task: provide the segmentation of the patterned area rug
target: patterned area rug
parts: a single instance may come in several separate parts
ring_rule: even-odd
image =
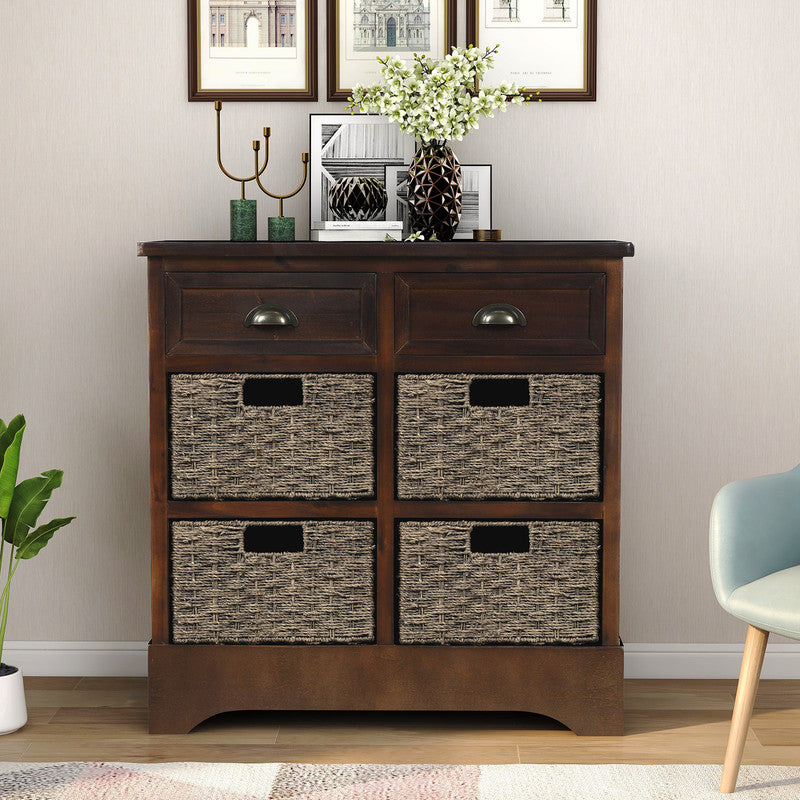
[[[8,800],[564,800],[717,800],[721,767],[713,765],[514,765],[488,766],[256,764],[184,763],[151,764],[74,762],[70,763],[0,763],[0,799]],[[735,797],[750,800],[796,800],[800,795],[800,767],[742,766]]]

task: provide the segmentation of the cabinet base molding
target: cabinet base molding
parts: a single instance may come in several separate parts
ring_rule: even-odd
[[[186,733],[206,719],[219,713],[241,710],[415,710],[522,711],[545,715],[563,723],[578,735],[623,735],[622,691],[623,646],[518,647],[514,646],[462,646],[310,645],[183,645],[153,644],[149,646],[150,733]]]

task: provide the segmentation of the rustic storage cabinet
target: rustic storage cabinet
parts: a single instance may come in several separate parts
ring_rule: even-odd
[[[149,649],[150,732],[187,732],[210,715],[240,709],[524,710],[555,717],[581,735],[622,733],[622,648],[618,633],[622,259],[634,253],[626,242],[384,243],[149,242],[138,247],[149,263],[152,569],[152,642]]]

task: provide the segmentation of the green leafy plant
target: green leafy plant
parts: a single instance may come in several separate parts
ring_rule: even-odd
[[[0,598],[0,670],[2,666],[2,657],[9,606],[12,580],[21,562],[37,555],[59,529],[71,522],[75,517],[57,518],[36,527],[37,521],[55,489],[61,485],[63,472],[57,469],[47,470],[39,476],[16,483],[18,474],[22,439],[26,424],[23,415],[17,415],[7,425],[0,419],[0,523],[2,527],[2,537],[0,541],[0,584],[2,579],[4,551],[8,550],[8,560],[5,580]]]

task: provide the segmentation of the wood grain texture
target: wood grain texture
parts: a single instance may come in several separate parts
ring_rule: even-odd
[[[327,67],[327,101],[347,101],[352,91],[352,87],[343,86],[339,77],[338,62],[340,55],[340,45],[338,33],[339,19],[339,0],[326,0],[326,11],[327,29],[326,33]],[[458,4],[457,0],[434,0],[435,3],[444,3],[444,52],[448,53],[451,47],[457,45],[457,12]]]
[[[202,6],[197,0],[187,0],[188,36],[187,40],[188,56],[188,101],[234,100],[239,101],[317,101],[317,0],[308,0],[305,5],[307,17],[306,34],[306,51],[305,80],[306,86],[304,90],[273,89],[261,90],[205,90],[200,87],[198,53],[198,15]]]
[[[622,347],[623,325],[623,271],[621,262],[609,260],[607,264],[606,277],[607,284],[605,318],[606,355],[608,367],[604,372],[603,491],[604,506],[602,560],[602,582],[601,641],[605,644],[615,644],[620,638],[620,541],[621,475],[622,443],[621,436],[622,414]]]
[[[374,274],[308,273],[302,275],[275,273],[241,274],[197,272],[166,275],[166,353],[191,355],[282,354],[370,354],[376,352],[376,282]],[[278,306],[292,311],[298,319],[297,326],[246,327],[244,321],[250,311],[263,304]]]
[[[169,497],[168,410],[167,374],[165,366],[165,278],[160,257],[148,261],[149,376],[150,430],[150,526],[151,548],[151,610],[152,642],[167,642],[169,638],[168,618],[169,612],[169,596],[168,531],[166,513],[166,505]]]
[[[418,354],[499,355],[504,354],[583,355],[602,354],[605,349],[605,308],[606,298],[605,273],[541,274],[498,273],[473,275],[432,273],[423,275],[402,273],[394,278],[397,304],[395,330],[395,352],[406,355]],[[512,304],[524,313],[527,325],[522,326],[476,326],[472,324],[474,315],[484,306],[500,302]]]
[[[185,733],[207,718],[224,711],[253,709],[270,710],[506,710],[512,708],[554,717],[581,735],[619,735],[622,731],[622,647],[443,647],[376,645],[361,646],[153,645],[149,649],[149,728],[152,733]]]
[[[580,90],[561,90],[557,89],[536,91],[531,90],[523,92],[528,101],[595,101],[597,96],[597,0],[586,0],[585,6],[586,10],[586,31],[584,69],[584,88]],[[466,0],[466,36],[468,45],[478,43],[483,47],[491,44],[490,42],[480,41],[478,34],[478,18],[483,9],[477,0]]]
[[[749,624],[726,751],[720,788],[721,793],[730,793],[734,791],[747,737],[750,735],[750,722],[769,634],[770,633]]]
[[[145,679],[87,678],[46,697],[39,693],[54,685],[49,679],[26,677],[30,721],[26,727],[0,739],[0,756],[5,760],[42,761],[75,760],[163,761],[285,761],[323,763],[515,763],[521,761],[545,763],[722,763],[736,681],[688,681],[628,680],[624,682],[625,726],[623,736],[580,737],[552,719],[520,712],[413,712],[283,711],[226,713],[202,723],[189,735],[147,734]],[[800,765],[800,744],[790,738],[800,727],[800,681],[764,681],[760,693],[783,706],[766,710],[755,708],[742,762]],[[41,704],[57,700],[55,707]],[[137,700],[131,706],[131,691]]]
[[[151,350],[154,368],[164,375],[173,372],[309,372],[369,371],[376,375],[377,498],[372,502],[277,501],[167,501],[165,381],[153,378],[153,513],[154,637],[150,652],[150,729],[155,732],[185,732],[212,714],[239,709],[522,709],[558,718],[584,736],[621,732],[622,653],[619,641],[619,454],[621,339],[621,258],[634,250],[625,242],[560,242],[454,243],[445,247],[409,247],[404,244],[301,243],[153,242],[139,246],[151,263]],[[591,371],[602,376],[607,422],[602,428],[603,495],[591,502],[463,501],[399,501],[395,495],[396,377],[399,372],[446,370],[489,375],[505,368],[516,374],[528,367],[547,373]],[[376,595],[376,645],[338,647],[169,645],[169,520],[192,519],[375,519],[377,524]],[[601,522],[600,646],[549,647],[413,647],[397,645],[395,528],[402,519],[435,519],[492,519],[595,520]],[[296,292],[291,302],[303,312],[322,315],[295,339],[243,340],[240,317],[268,294],[286,299],[280,292]],[[522,336],[502,338],[509,331],[477,330],[470,323],[479,305],[504,299],[518,303],[532,319]],[[373,352],[348,356],[335,348],[346,340]]]
[[[393,325],[395,306],[393,275],[385,273],[379,276],[380,286],[378,315],[379,323],[379,354],[377,384],[377,436],[378,532],[376,574],[377,602],[377,644],[390,645],[395,639],[395,569],[396,553],[395,549],[394,490],[395,385],[393,355]]]
[[[634,246],[630,242],[606,240],[564,241],[510,241],[487,243],[456,241],[447,243],[359,242],[355,248],[352,242],[317,242],[301,241],[282,243],[261,241],[243,242],[197,240],[193,241],[152,241],[138,243],[138,255],[167,257],[166,270],[193,270],[197,263],[194,259],[220,259],[213,269],[221,271],[234,271],[240,267],[236,259],[261,259],[263,263],[250,265],[252,270],[264,269],[266,259],[276,259],[278,269],[310,269],[301,261],[310,260],[340,268],[347,263],[367,259],[373,262],[372,271],[379,270],[378,264],[386,257],[400,257],[406,260],[406,271],[425,271],[427,262],[434,260],[448,265],[446,271],[498,271],[498,261],[514,260],[519,263],[518,269],[525,270],[529,260],[547,259],[549,263],[539,265],[540,270],[551,271],[563,263],[569,263],[575,271],[592,271],[597,266],[590,259],[621,258],[634,256]],[[470,260],[468,268],[460,267],[458,261],[466,257]],[[178,256],[181,263],[175,263],[168,259]]]

